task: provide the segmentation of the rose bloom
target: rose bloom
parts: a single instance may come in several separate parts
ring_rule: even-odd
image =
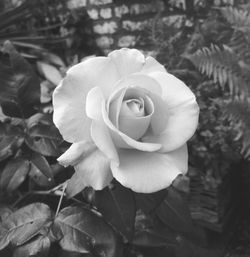
[[[75,173],[71,179],[75,185],[81,185],[82,190],[85,186],[91,186],[97,190],[103,189],[114,178],[124,186],[129,188],[136,192],[147,193],[155,192],[170,186],[176,177],[187,172],[188,162],[187,141],[194,133],[197,127],[199,111],[195,96],[187,86],[180,80],[167,72],[163,66],[151,57],[145,58],[141,52],[135,49],[122,49],[113,51],[106,57],[92,57],[70,68],[66,76],[55,90],[53,96],[54,115],[53,120],[65,140],[73,144],[58,160],[63,166],[74,165]]]

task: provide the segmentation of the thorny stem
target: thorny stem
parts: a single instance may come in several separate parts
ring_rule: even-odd
[[[60,209],[63,197],[64,196],[67,185],[67,181],[66,181],[63,186],[62,193],[60,197],[56,212],[55,216],[56,218],[58,214]]]
[[[57,208],[58,210],[58,206],[60,210],[60,207],[63,196],[67,195],[65,193],[67,182],[67,181],[49,190],[41,191],[31,191],[26,193],[20,197],[17,201],[12,204],[12,207],[14,207],[20,203],[23,200],[30,195],[51,195],[60,196],[60,198],[59,203]],[[73,198],[70,199],[78,203],[83,203],[77,199]]]

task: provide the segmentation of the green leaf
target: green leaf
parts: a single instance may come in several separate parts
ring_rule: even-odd
[[[187,203],[185,201],[181,195],[177,190],[172,187],[169,187],[168,190],[167,194],[164,200],[159,206],[156,211],[156,213],[163,223],[175,231],[179,232],[188,233],[192,231],[193,227],[191,217]]]
[[[54,184],[54,180],[53,173],[49,164],[45,157],[39,154],[34,152],[31,157],[30,160],[31,166],[30,170],[29,175],[38,185],[43,186],[50,186]]]
[[[35,236],[39,234],[42,229],[47,225],[48,225],[51,220],[51,213],[50,208],[46,205],[42,203],[34,203],[24,207],[9,215],[9,217],[3,221],[0,225],[0,250],[4,249],[10,243],[14,246],[19,246],[25,243]]]
[[[9,215],[13,213],[13,209],[8,206],[0,206],[0,222],[3,222]]]
[[[155,219],[152,218],[139,211],[138,211],[136,216],[135,231],[133,242],[134,245],[145,247],[171,247],[176,246],[177,242],[175,233],[166,228],[161,226],[160,224],[156,224]]]
[[[147,214],[150,213],[156,209],[162,202],[164,200],[167,193],[167,190],[165,189],[155,193],[147,194],[139,193],[135,193],[135,197],[136,201],[137,209],[141,209],[143,212]]]
[[[8,192],[11,192],[17,189],[24,181],[29,171],[30,166],[28,160],[25,160],[21,158],[17,158],[9,161],[5,167],[2,174],[1,173],[0,183],[0,187]]]
[[[136,209],[135,200],[132,191],[124,187],[116,181],[112,188],[107,187],[100,191],[96,191],[93,203],[102,214],[106,220],[115,227],[117,231],[118,231],[130,241],[131,241],[134,233],[134,228]]]
[[[27,61],[18,53],[10,42],[6,41],[3,48],[3,53],[8,55],[7,60],[5,55],[0,55],[0,88],[1,92],[0,97],[0,103],[2,107],[3,113],[9,116],[14,117],[27,118],[36,112],[35,106],[40,103],[40,84],[38,78]]]
[[[27,243],[16,248],[13,254],[13,257],[22,257],[35,256],[44,257],[48,256],[49,251],[50,247],[50,240],[47,236],[41,235],[40,235],[33,240],[28,242]]]
[[[29,129],[28,133],[25,138],[25,141],[29,148],[30,148],[34,151],[46,156],[59,156],[61,153],[59,146],[62,142],[62,138],[57,129],[54,125],[47,125],[40,124],[33,126]]]
[[[174,181],[173,180],[172,186],[181,192],[188,193],[189,193],[189,182],[190,182],[189,178],[184,175],[178,175]]]
[[[60,238],[59,244],[64,250],[85,253],[91,253],[95,256],[100,256],[117,257],[121,256],[122,251],[122,247],[119,243],[118,239],[114,231],[103,219],[100,215],[93,211],[82,206],[69,206],[60,211],[56,218],[52,228],[56,238]]]
[[[55,86],[59,85],[60,81],[62,80],[62,76],[58,69],[54,66],[44,62],[38,60],[37,65],[38,70],[42,76],[49,81]]]
[[[11,125],[11,124],[0,122],[0,161],[1,161],[7,158],[13,154],[22,144],[24,140],[23,137],[22,132],[19,127]]]

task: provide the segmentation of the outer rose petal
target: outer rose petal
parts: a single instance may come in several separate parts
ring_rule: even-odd
[[[88,142],[84,141],[83,142],[77,143],[73,143],[68,150],[57,159],[60,164],[66,167],[67,166],[71,165],[73,166],[80,162],[81,160],[93,152],[96,148],[96,147],[92,142]]]
[[[141,52],[136,49],[132,49],[122,48],[123,49],[113,51],[107,56],[112,59],[113,63],[115,64],[119,74],[121,78],[122,77],[129,75],[129,74],[139,72],[142,68],[145,62],[145,60],[144,56]]]
[[[151,77],[144,74],[139,73],[135,73],[128,76],[118,82],[115,88],[122,88],[127,87],[132,88],[134,87],[146,89],[148,91],[161,96],[162,94],[162,90],[161,86],[156,80]]]
[[[163,98],[166,104],[166,110],[168,117],[167,124],[165,130],[159,135],[148,135],[143,138],[143,141],[158,143],[162,143],[163,147],[162,151],[165,152],[172,151],[178,148],[186,142],[194,133],[197,127],[198,123],[199,112],[199,108],[194,95],[192,92],[182,81],[170,74],[161,72],[155,72],[149,74],[161,84],[163,91]]]
[[[115,163],[111,163],[111,168],[113,176],[123,185],[131,189],[136,192],[145,193],[152,193],[158,191],[167,187],[171,185],[175,178],[180,174],[186,173],[188,165],[188,157],[186,144],[180,148],[174,151],[165,154],[157,153],[151,153],[133,150],[127,150],[121,149],[119,153],[120,160],[120,164],[118,167]]]
[[[71,142],[89,141],[90,139],[89,126],[90,128],[90,119],[86,116],[84,112],[85,102],[85,95],[82,91],[77,81],[76,82],[74,78],[67,76],[61,83],[54,91],[53,96],[53,104],[54,110],[53,117],[53,121],[66,141]]]
[[[160,72],[166,72],[166,70],[163,65],[162,65],[152,57],[150,56],[149,55],[146,59],[145,65],[143,67],[141,71],[143,73],[147,74],[153,72],[159,71]]]
[[[91,136],[93,140],[96,145],[109,159],[119,163],[119,159],[114,145],[108,129],[106,125],[104,124],[102,116],[102,104],[105,104],[105,100],[99,87],[94,87],[96,88],[91,89],[87,96],[86,107],[86,112],[88,116],[92,119],[93,119],[91,125]]]
[[[71,197],[83,190],[83,188],[90,186],[97,190],[101,190],[109,184],[113,178],[110,168],[110,161],[103,155],[101,151],[97,150],[93,152],[89,156],[85,158],[75,166],[75,173],[71,178],[68,183],[67,188],[68,197]]]
[[[106,155],[108,159],[112,160],[117,163],[119,163],[119,158],[115,147],[113,142],[109,131],[107,127],[102,120],[96,121],[98,120],[94,120],[92,121],[91,130],[91,135],[93,140],[98,148]]]
[[[101,119],[101,105],[103,101],[105,101],[104,97],[100,88],[101,87],[93,87],[88,93],[86,100],[86,113],[88,117],[92,119],[99,120]]]
[[[115,66],[109,57],[94,57],[86,60],[79,64],[74,66],[68,70],[66,78],[61,83],[55,90],[53,94],[53,100],[54,112],[53,119],[55,124],[58,128],[65,140],[69,142],[78,142],[91,139],[89,133],[90,121],[85,112],[85,106],[86,96],[90,89],[96,86],[100,86],[105,96],[109,96],[112,90],[114,85],[118,79],[118,73]]]

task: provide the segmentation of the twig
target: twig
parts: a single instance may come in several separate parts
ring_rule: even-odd
[[[55,216],[56,218],[58,214],[60,209],[63,197],[64,196],[67,185],[67,181],[66,181],[63,186],[62,193],[60,197],[56,212]]]

